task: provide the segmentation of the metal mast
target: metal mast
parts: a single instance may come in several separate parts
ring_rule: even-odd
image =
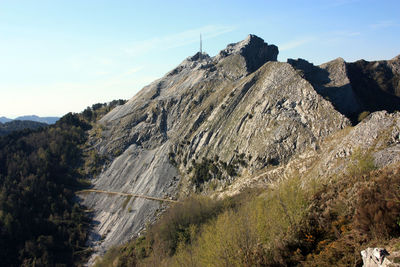
[[[202,60],[202,36],[200,33],[200,52],[199,59]]]

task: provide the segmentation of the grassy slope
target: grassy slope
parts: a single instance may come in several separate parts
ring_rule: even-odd
[[[400,235],[400,228],[398,222],[400,215],[400,194],[398,190],[400,186],[400,164],[381,170],[375,170],[370,157],[359,155],[352,159],[348,174],[318,183],[313,181],[306,184],[298,177],[292,177],[282,182],[275,188],[247,191],[235,197],[222,200],[214,200],[203,197],[192,198],[169,209],[156,224],[149,226],[146,234],[125,245],[110,250],[102,260],[98,261],[97,266],[201,266],[351,266],[358,266],[362,264],[360,251],[368,246],[386,246],[395,250],[398,245],[396,240]]]

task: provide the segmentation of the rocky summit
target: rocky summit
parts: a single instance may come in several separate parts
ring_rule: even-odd
[[[400,143],[400,114],[393,111],[400,109],[399,57],[387,61],[347,63],[340,58],[318,66],[301,59],[277,62],[278,46],[268,44],[255,35],[249,35],[245,40],[229,45],[214,57],[199,53],[186,59],[163,77],[145,87],[124,105],[116,107],[102,118],[91,132],[89,145],[108,160],[100,174],[93,179],[93,190],[143,195],[164,199],[180,199],[194,192],[219,196],[236,194],[246,187],[271,184],[293,172],[302,173],[305,178],[346,172],[346,160],[359,148],[372,150],[377,165],[384,166],[400,161],[398,154]],[[93,219],[95,223],[90,240],[96,254],[102,254],[112,246],[121,244],[136,236],[165,209],[166,204],[159,201],[113,194],[89,193],[83,196],[83,204],[93,211]],[[371,114],[360,123],[359,114]],[[209,171],[203,173],[201,167],[206,165]]]

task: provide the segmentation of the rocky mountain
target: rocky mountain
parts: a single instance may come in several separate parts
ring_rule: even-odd
[[[317,66],[302,59],[295,60],[289,59],[287,62],[300,71],[304,78],[308,80],[318,92],[332,103],[338,111],[345,115],[352,120],[353,124],[357,122],[357,116],[360,112],[365,111],[372,112],[382,110],[386,110],[392,112],[399,109],[400,105],[399,84],[400,78],[399,74],[400,64],[400,57],[398,56],[390,60],[369,62],[362,60],[352,63],[347,63],[341,58],[336,59],[327,63]]]
[[[270,184],[295,172],[307,177],[324,177],[346,171],[346,161],[357,149],[370,150],[377,164],[383,166],[400,161],[398,151],[400,144],[400,113],[391,113],[400,107],[399,88],[399,56],[389,61],[347,63],[340,58],[318,66],[301,59],[277,62],[278,48],[265,42],[257,36],[249,35],[245,40],[228,46],[214,57],[199,53],[186,59],[173,70],[144,88],[124,105],[118,106],[104,116],[90,133],[89,146],[108,160],[101,173],[92,180],[94,190],[137,194],[168,199],[182,198],[194,192],[221,196],[234,194],[246,187]],[[82,196],[84,204],[93,211],[93,220],[95,224],[90,241],[96,252],[92,259],[114,245],[120,244],[139,234],[147,224],[153,222],[165,207],[161,202],[140,198],[133,198],[114,194],[88,193]],[[356,120],[362,111],[372,112],[386,110],[371,114],[360,123]]]

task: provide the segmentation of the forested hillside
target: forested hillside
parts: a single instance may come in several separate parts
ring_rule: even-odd
[[[26,129],[37,129],[41,127],[45,127],[48,126],[47,124],[33,121],[26,121],[15,120],[8,122],[4,123],[0,123],[0,136],[3,136],[15,131],[20,131]]]
[[[78,168],[82,162],[82,154],[79,147],[86,141],[85,131],[90,126],[79,119],[77,115],[68,114],[53,126],[48,128],[36,131],[28,130],[11,134],[0,139],[0,191],[0,260],[6,266],[20,266],[65,264],[70,265],[78,262],[83,255],[87,229],[89,221],[74,197],[74,191],[83,185],[78,180],[83,176],[78,172]]]
[[[87,174],[95,168],[93,160],[95,153],[88,153],[84,152],[87,139],[87,132],[92,126],[90,124],[117,105],[125,102],[121,100],[105,104],[96,104],[88,108],[81,114],[68,114],[63,117],[54,125],[36,130],[27,130],[15,132],[0,138],[0,261],[2,266],[49,266],[62,265],[66,266],[81,265],[90,251],[85,245],[90,220],[74,192],[88,186]]]

